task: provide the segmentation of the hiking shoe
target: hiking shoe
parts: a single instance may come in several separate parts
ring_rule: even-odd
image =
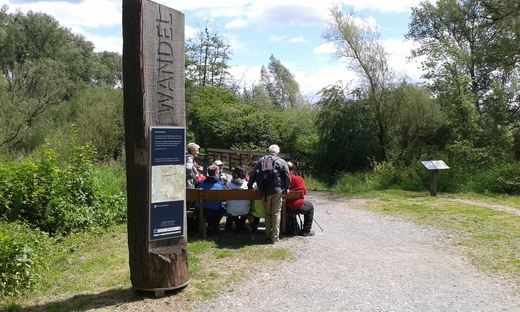
[[[305,236],[305,237],[309,236],[313,236],[315,235],[315,231],[311,229],[312,230],[302,231],[301,236]]]

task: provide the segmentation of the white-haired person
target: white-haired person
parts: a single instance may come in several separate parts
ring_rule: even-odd
[[[197,175],[199,174],[195,160],[199,153],[200,146],[192,142],[187,145],[186,162],[186,188],[195,188],[198,183]]]
[[[217,160],[212,164],[218,166],[219,170],[219,177],[220,181],[224,182],[224,184],[226,184],[231,180],[231,176],[230,176],[224,172],[224,164],[221,160]]]
[[[252,173],[248,182],[248,189],[253,189],[254,182],[256,182],[261,195],[265,211],[265,217],[264,215],[266,229],[265,232],[267,236],[266,241],[270,243],[275,244],[279,242],[280,234],[280,227],[282,203],[283,194],[288,192],[291,182],[290,173],[286,161],[279,157],[280,149],[278,145],[273,144],[269,147],[268,154],[260,159],[256,165]]]

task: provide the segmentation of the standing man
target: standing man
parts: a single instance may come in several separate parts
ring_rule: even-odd
[[[304,199],[307,192],[306,186],[304,181],[302,177],[294,175],[295,165],[291,162],[287,162],[290,173],[291,181],[290,190],[301,191],[300,199],[286,200],[286,208],[296,212],[299,214],[303,214],[304,220],[301,235],[304,236],[312,236],[316,233],[311,229],[313,220],[314,210],[313,204],[309,201]]]
[[[286,161],[279,157],[280,149],[278,145],[271,145],[268,150],[269,154],[261,158],[256,165],[252,173],[248,182],[248,189],[253,189],[253,184],[256,182],[261,195],[265,211],[266,241],[270,243],[275,244],[279,242],[281,213],[283,194],[287,194],[291,181],[289,170]]]

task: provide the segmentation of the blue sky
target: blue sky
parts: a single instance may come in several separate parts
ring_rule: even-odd
[[[347,10],[354,9],[357,17],[370,19],[379,26],[387,51],[391,54],[390,63],[395,70],[417,82],[421,74],[418,63],[408,63],[406,59],[412,46],[411,42],[404,42],[403,37],[407,30],[411,8],[419,5],[420,0],[336,0],[332,1],[270,0],[156,0],[156,2],[185,13],[186,29],[186,37],[192,37],[198,28],[203,28],[207,23],[228,41],[232,49],[231,73],[248,86],[259,83],[259,76],[261,65],[267,66],[271,54],[281,61],[295,76],[304,95],[311,99],[322,88],[340,81],[345,84],[355,79],[355,75],[347,70],[346,65],[332,57],[333,48],[320,37],[329,18],[328,11],[333,3],[339,3]],[[71,1],[55,0],[38,1],[32,0],[0,0],[0,5],[8,4],[10,12],[19,9],[25,12],[29,10],[46,13],[56,18],[61,25],[83,35],[96,46],[96,51],[113,51],[121,53],[122,49],[121,12],[122,0],[75,0]]]

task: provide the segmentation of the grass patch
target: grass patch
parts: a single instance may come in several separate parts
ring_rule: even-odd
[[[485,271],[512,279],[520,286],[520,216],[495,210],[493,205],[505,205],[520,209],[520,201],[515,197],[490,197],[481,195],[461,194],[450,194],[434,197],[421,193],[392,190],[381,192],[371,192],[370,197],[378,197],[378,201],[370,201],[364,209],[378,212],[421,225],[428,226],[443,230],[447,233],[447,242],[452,245],[462,247],[473,264]]]
[[[19,298],[7,298],[0,305],[0,311],[77,311],[111,307],[125,303],[140,302],[154,297],[153,292],[142,292],[132,289],[129,276],[128,252],[126,226],[119,225],[106,230],[88,234],[75,234],[65,238],[56,245],[56,252],[50,256],[52,265],[43,277],[44,281],[39,288]],[[191,302],[214,298],[224,289],[233,291],[232,283],[247,278],[261,267],[279,265],[279,261],[289,261],[294,258],[287,250],[260,243],[264,235],[239,235],[222,231],[221,235],[205,240],[189,240],[188,248],[190,284],[173,296],[168,297],[170,306],[182,310],[190,309]]]
[[[315,178],[311,176],[307,176],[303,179],[305,180],[306,188],[309,190],[316,191],[320,191],[329,190],[330,188],[326,183]]]

